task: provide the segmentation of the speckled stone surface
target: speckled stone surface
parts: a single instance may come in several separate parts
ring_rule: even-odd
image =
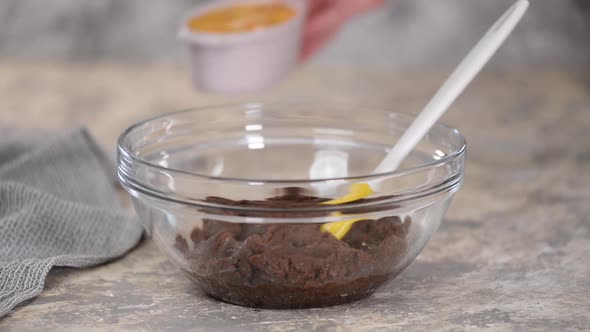
[[[462,330],[466,329],[576,331],[590,328],[590,98],[590,72],[586,67],[573,70],[520,70],[484,73],[445,117],[445,122],[460,129],[466,136],[469,144],[465,183],[452,205],[442,226],[415,262],[394,281],[370,298],[353,304],[329,308],[291,311],[256,310],[222,303],[201,295],[186,277],[169,263],[149,240],[123,259],[97,268],[81,270],[63,269],[51,271],[44,293],[0,320],[0,331],[77,330],[94,331],[145,330],[167,331],[250,330],[295,331],[318,329],[347,330]],[[117,134],[134,121],[167,111],[227,100],[250,100],[258,96],[221,97],[198,94],[191,90],[184,72],[177,68],[121,67],[104,65],[93,67],[70,67],[0,63],[0,125],[54,128],[88,125],[99,141],[113,151]],[[345,98],[389,109],[416,112],[441,81],[446,71],[396,72],[381,69],[367,70],[307,68],[262,97],[280,98]]]

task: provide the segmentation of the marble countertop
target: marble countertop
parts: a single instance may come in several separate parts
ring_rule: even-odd
[[[199,294],[190,281],[168,262],[149,239],[123,259],[92,269],[54,269],[50,274],[42,295],[19,307],[0,321],[1,331],[72,330],[98,331],[141,330],[252,330],[295,331],[316,329],[355,330],[453,330],[462,329],[525,330],[573,330],[590,329],[590,217],[590,82],[587,68],[563,69],[486,71],[468,90],[443,120],[464,132],[468,142],[465,183],[455,199],[441,227],[414,263],[390,284],[368,299],[353,304],[321,309],[286,311],[258,310],[222,303]],[[392,71],[384,69],[306,68],[272,90],[260,95],[227,97],[202,95],[191,90],[186,73],[179,68],[105,65],[68,67],[46,64],[0,63],[0,125],[63,129],[86,124],[103,146],[114,154],[114,144],[119,133],[134,121],[164,112],[216,102],[265,98],[341,98],[389,109],[416,113],[444,78],[446,70]]]

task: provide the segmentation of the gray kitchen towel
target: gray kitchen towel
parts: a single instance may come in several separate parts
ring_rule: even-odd
[[[141,240],[142,226],[124,210],[115,187],[115,168],[84,129],[57,135],[46,132],[0,129],[0,317],[8,313],[14,306],[37,295],[42,291],[47,274],[53,266],[84,267],[100,264],[121,256],[134,247]]]

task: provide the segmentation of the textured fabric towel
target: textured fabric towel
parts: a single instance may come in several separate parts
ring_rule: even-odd
[[[138,243],[142,234],[142,227],[122,208],[115,186],[115,169],[86,131],[82,129],[60,135],[35,131],[0,129],[0,317],[6,314],[16,305],[39,294],[43,288],[46,275],[53,266],[85,267],[103,263],[123,255]]]

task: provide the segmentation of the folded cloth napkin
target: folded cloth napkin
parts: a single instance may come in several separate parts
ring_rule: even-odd
[[[43,288],[46,275],[53,266],[84,267],[100,264],[121,256],[134,247],[142,236],[142,227],[122,208],[115,186],[114,167],[84,129],[58,135],[45,132],[0,129],[0,317],[6,314],[16,305],[39,294]]]

